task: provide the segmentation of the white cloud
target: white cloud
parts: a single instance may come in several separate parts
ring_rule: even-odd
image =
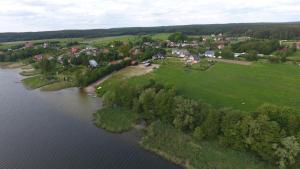
[[[299,0],[212,0],[142,0],[0,0],[0,32],[25,31],[59,30],[66,29],[79,29],[102,28],[140,26],[180,25],[189,24],[233,23],[234,22],[272,22],[299,21],[300,5]]]

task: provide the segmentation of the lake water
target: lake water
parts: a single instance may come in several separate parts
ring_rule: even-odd
[[[179,167],[150,152],[144,150],[137,145],[135,134],[133,133],[119,135],[109,133],[101,129],[96,128],[92,122],[92,113],[101,107],[101,100],[84,94],[77,89],[69,89],[56,92],[41,92],[37,90],[32,91],[26,90],[20,82],[22,78],[18,73],[18,70],[4,69],[0,69],[0,168],[3,169],[175,169]]]

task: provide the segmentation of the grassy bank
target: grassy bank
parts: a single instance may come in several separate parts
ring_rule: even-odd
[[[96,126],[107,130],[111,132],[118,133],[130,130],[135,124],[137,119],[137,115],[136,114],[126,110],[118,108],[105,108],[98,111],[98,112],[94,114],[94,122]]]
[[[57,81],[53,80],[49,80],[42,76],[43,75],[38,75],[36,76],[27,78],[23,80],[22,81],[26,88],[31,89],[35,89],[51,84]]]
[[[148,129],[146,136],[142,139],[140,143],[143,147],[160,155],[172,161],[177,164],[179,164],[189,169],[232,169],[268,169],[272,168],[272,167],[256,158],[254,155],[247,153],[235,151],[230,149],[219,146],[216,142],[198,142],[188,135],[181,132],[168,125],[164,124],[160,122],[154,122]]]
[[[68,88],[75,87],[76,87],[76,84],[74,82],[60,81],[62,82],[57,82],[41,87],[41,91],[56,91]]]
[[[38,70],[28,70],[20,72],[20,75],[25,76],[34,76],[40,74],[40,71]]]

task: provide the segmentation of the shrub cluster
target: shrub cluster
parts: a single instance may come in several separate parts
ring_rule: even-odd
[[[189,99],[179,96],[174,88],[161,85],[151,79],[145,86],[133,86],[126,83],[119,84],[104,94],[104,105],[110,107],[123,107],[137,113],[149,123],[158,120],[164,121],[170,123],[178,129],[188,133],[192,133],[195,138],[199,140],[218,140],[222,145],[230,147],[237,150],[253,152],[263,159],[269,162],[277,165],[281,168],[287,168],[293,165],[297,159],[300,149],[300,115],[290,108],[282,107],[266,104],[258,108],[257,111],[251,113],[230,109],[216,109],[200,101]]]

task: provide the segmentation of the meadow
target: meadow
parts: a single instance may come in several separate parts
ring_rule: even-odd
[[[142,83],[151,78],[166,85],[171,85],[176,87],[181,95],[183,95],[189,98],[201,100],[210,104],[218,108],[225,107],[230,107],[241,110],[254,111],[259,106],[265,103],[269,103],[281,106],[288,106],[300,110],[299,100],[300,102],[300,66],[289,64],[269,64],[255,63],[251,65],[242,65],[223,63],[217,63],[206,71],[202,71],[198,69],[192,69],[199,65],[194,65],[193,68],[187,68],[182,64],[175,62],[168,62],[162,64],[160,68],[156,70],[152,73],[147,75],[130,79],[130,83]]]

